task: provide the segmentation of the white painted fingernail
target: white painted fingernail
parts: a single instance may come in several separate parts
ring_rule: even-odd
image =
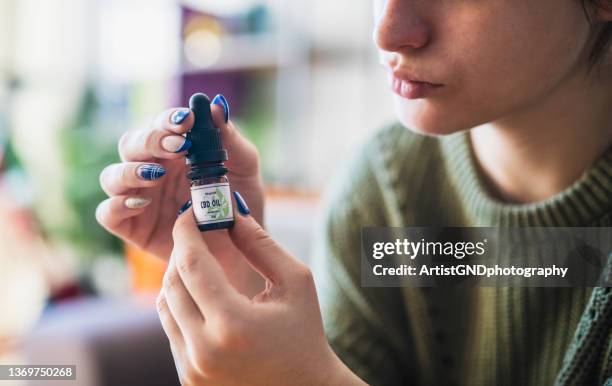
[[[188,150],[191,145],[191,141],[186,138],[182,136],[176,135],[170,135],[172,136],[167,136],[163,138],[161,144],[163,149],[169,152],[175,153],[179,153]]]
[[[130,197],[126,199],[125,198],[124,204],[126,208],[131,209],[136,209],[145,207],[150,204],[152,200],[150,198],[142,197]]]

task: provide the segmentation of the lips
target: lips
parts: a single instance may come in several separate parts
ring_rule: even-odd
[[[392,90],[400,96],[409,99],[414,99],[423,98],[431,94],[444,85],[427,81],[423,78],[414,76],[406,72],[400,70],[390,69],[390,77]]]
[[[423,98],[429,95],[442,86],[443,85],[439,85],[426,82],[405,80],[394,77],[392,79],[392,88],[395,93],[402,97],[409,99],[416,99]]]

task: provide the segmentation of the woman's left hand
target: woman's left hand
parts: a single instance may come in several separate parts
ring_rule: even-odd
[[[364,385],[361,381],[348,370],[331,349],[325,337],[314,283],[310,270],[306,266],[283,249],[266,233],[252,217],[236,214],[234,227],[230,232],[231,240],[247,258],[249,262],[267,281],[266,289],[252,299],[240,294],[230,283],[218,262],[210,252],[197,228],[191,208],[177,218],[173,231],[174,245],[169,266],[157,304],[162,325],[169,338],[181,385],[250,386],[299,385]]]

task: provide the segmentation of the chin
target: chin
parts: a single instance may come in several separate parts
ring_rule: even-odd
[[[403,126],[412,131],[419,134],[431,136],[440,136],[453,134],[474,127],[466,122],[457,122],[463,120],[452,112],[438,106],[432,101],[427,99],[409,100],[399,97],[395,97],[394,101],[396,117]]]

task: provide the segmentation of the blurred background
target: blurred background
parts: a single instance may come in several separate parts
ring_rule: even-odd
[[[117,141],[125,130],[148,126],[155,114],[169,107],[185,105],[192,92],[223,93],[230,102],[232,118],[260,150],[267,191],[266,226],[291,252],[308,262],[312,231],[318,215],[320,197],[337,168],[369,133],[392,121],[391,98],[372,43],[372,5],[370,1],[332,0],[0,0],[0,364],[77,364],[78,385],[177,384],[172,360],[152,304],[165,268],[162,262],[126,246],[103,230],[94,219],[95,206],[106,197],[99,187],[98,174],[109,163],[118,162]]]

